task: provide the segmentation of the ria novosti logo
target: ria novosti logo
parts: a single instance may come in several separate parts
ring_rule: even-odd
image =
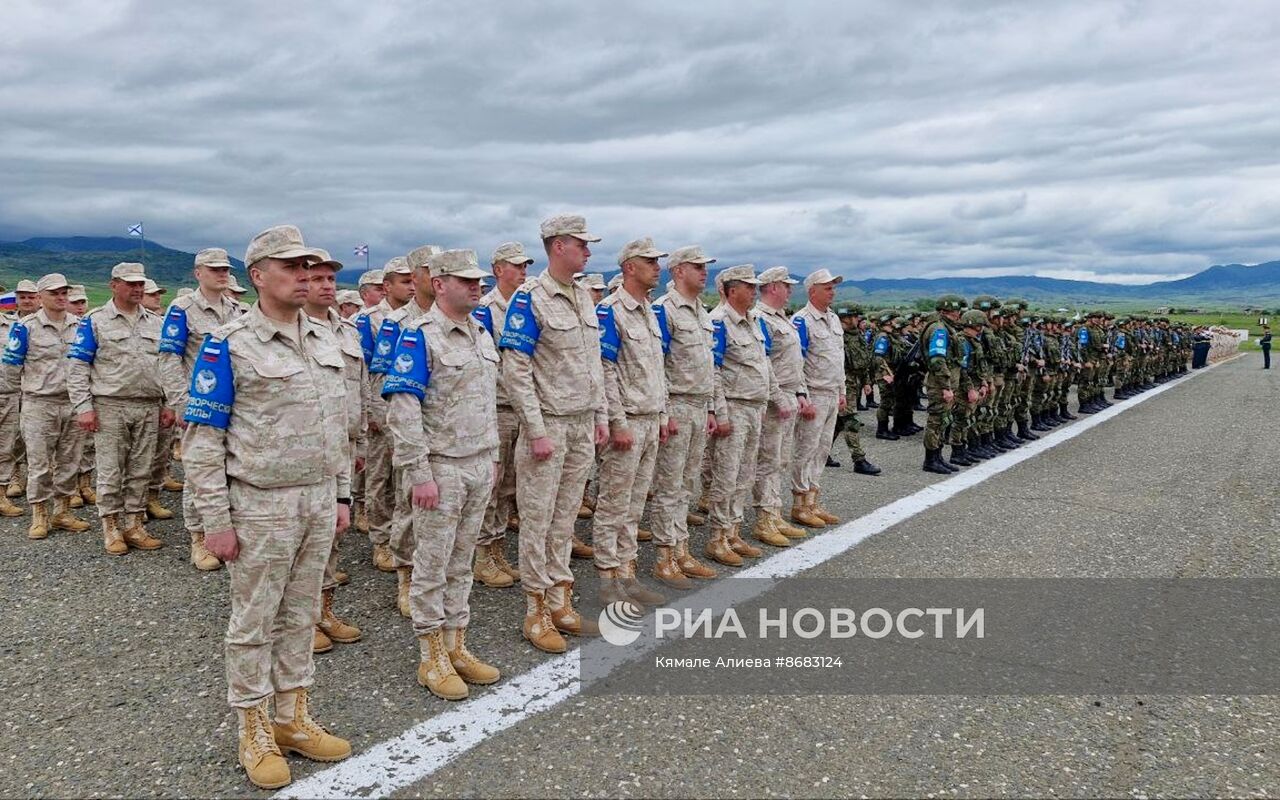
[[[617,646],[627,646],[639,639],[641,632],[641,621],[643,617],[643,609],[632,603],[624,601],[617,601],[609,604],[599,613],[598,624],[602,638],[610,644]]]

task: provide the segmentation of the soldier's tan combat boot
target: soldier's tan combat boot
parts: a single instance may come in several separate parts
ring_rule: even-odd
[[[369,524],[366,505],[363,501],[355,502],[355,526],[358,531],[363,534],[367,534],[369,530]]]
[[[166,471],[165,476],[160,487],[165,491],[173,493],[182,492],[185,487],[185,482],[177,479]]]
[[[350,580],[349,573],[340,569],[336,569],[334,573],[334,579],[336,584],[340,586],[345,586],[349,584]]]
[[[77,491],[85,504],[92,505],[96,504],[97,500],[97,496],[93,484],[91,473],[83,473],[78,476],[78,486]]]
[[[174,513],[160,503],[159,494],[155,489],[148,492],[146,506],[146,514],[148,518],[155,520],[168,520],[174,518]]]
[[[576,636],[593,637],[600,635],[598,624],[593,620],[585,618],[572,607],[572,582],[560,582],[546,591],[546,602],[552,623],[558,631]]]
[[[710,510],[709,492],[708,488],[704,488],[701,493],[696,505],[697,511],[707,515]]]
[[[396,569],[397,577],[397,607],[400,615],[406,618],[411,618],[411,612],[409,598],[412,574],[412,567],[399,567]]]
[[[734,552],[741,556],[749,558],[759,558],[764,554],[761,549],[747,543],[741,538],[738,530],[738,526],[734,525],[729,530],[726,540],[729,545]]]
[[[645,542],[650,541],[654,538],[651,530],[641,528],[637,528],[637,542]]]
[[[130,547],[146,551],[160,549],[164,542],[151,536],[144,527],[145,514],[141,512],[126,515],[127,526],[122,532],[125,541]]]
[[[331,734],[309,714],[308,691],[305,687],[275,694],[275,722],[273,729],[275,742],[284,754],[293,753],[315,761],[324,762],[341,761],[352,754],[349,742]]]
[[[666,603],[666,597],[660,593],[647,588],[638,580],[636,560],[632,560],[623,564],[619,570],[620,576],[619,580],[629,599],[635,604],[652,607]]]
[[[687,512],[686,517],[686,526],[691,527],[700,526],[706,524],[706,517],[694,512]]]
[[[576,534],[572,534],[571,547],[571,554],[572,558],[583,559],[594,559],[594,548],[582,541]]]
[[[239,733],[238,758],[250,782],[261,789],[277,789],[290,783],[291,775],[287,764],[276,742],[267,707],[267,701],[263,700],[259,705],[244,709],[237,709]]]
[[[0,494],[0,516],[9,517],[15,517],[22,516],[24,512],[10,500],[7,496]]]
[[[78,491],[68,496],[68,505],[70,509],[81,509],[85,504],[81,496]]]
[[[15,498],[23,496],[26,491],[26,477],[15,471],[15,474],[8,484],[5,493],[8,498]]]
[[[443,632],[437,629],[419,637],[421,657],[417,670],[417,682],[439,698],[452,701],[466,699],[469,694],[468,686],[457,673],[453,666],[443,640]]]
[[[190,563],[197,569],[203,571],[213,571],[219,569],[223,563],[209,551],[205,544],[203,532],[190,532],[191,544]]]
[[[102,517],[104,552],[114,556],[124,555],[128,552],[128,548],[119,525],[118,515],[113,514]]]
[[[382,572],[394,572],[395,570],[389,544],[373,544],[372,562],[376,569]]]
[[[753,527],[753,536],[758,540],[773,547],[788,547],[792,542],[776,528],[772,515],[766,509],[760,509]]]
[[[522,627],[523,636],[536,648],[544,652],[556,654],[563,653],[567,650],[567,643],[555,627],[546,604],[543,592],[526,590],[526,612]]]
[[[806,492],[793,492],[793,504],[790,515],[791,521],[809,528],[820,529],[825,527],[825,523],[818,517],[812,513],[808,506]]]
[[[68,497],[59,498],[55,513],[50,522],[51,528],[73,532],[83,532],[89,530],[92,525],[76,517],[70,512],[70,501]]]
[[[802,528],[797,527],[790,524],[782,517],[780,509],[776,508],[766,510],[773,519],[774,528],[783,535],[789,538],[798,539],[807,537],[807,532]]]
[[[444,644],[455,671],[467,684],[488,685],[497,682],[502,675],[497,668],[482,661],[468,650],[465,643],[465,628],[444,629]]]
[[[333,642],[317,625],[314,629],[313,634],[313,654],[321,654],[329,652],[334,648]]]
[[[35,540],[47,538],[49,534],[49,521],[47,513],[47,506],[45,502],[35,502],[31,504],[32,514],[32,520],[28,532],[28,538]]]
[[[676,561],[675,547],[658,546],[658,558],[654,568],[653,577],[664,585],[681,590],[687,590],[693,587],[693,582],[685,575]]]
[[[812,514],[820,519],[828,525],[834,525],[840,523],[841,520],[823,508],[820,504],[820,490],[810,490],[807,494],[809,510]]]
[[[596,572],[598,580],[598,596],[600,604],[604,606],[619,602],[631,602],[621,583],[619,571],[615,569],[606,569],[597,567]]]
[[[499,567],[494,558],[494,549],[492,545],[481,545],[476,548],[473,575],[475,579],[487,587],[492,588],[510,588],[515,582],[510,575]]]
[[[183,461],[183,450],[181,437],[175,437],[172,452],[172,459],[180,463]]]
[[[333,613],[333,589],[322,591],[322,614],[317,627],[332,641],[343,644],[358,642],[363,634],[359,628],[340,619]]]
[[[519,582],[520,578],[519,570],[506,559],[505,550],[505,539],[499,539],[490,544],[492,560],[497,567],[512,578],[513,582]]]
[[[513,514],[508,518],[507,525],[507,530],[518,533],[520,529],[520,518],[518,514]]]
[[[699,561],[689,552],[687,539],[678,543],[675,548],[676,552],[675,561],[684,575],[691,578],[708,579],[716,578],[717,574],[715,570]]]
[[[593,504],[589,503],[589,499],[584,492],[584,495],[577,514],[577,519],[587,519],[593,517],[594,513]]]
[[[739,567],[743,565],[743,560],[730,546],[728,540],[728,529],[722,528],[714,531],[704,549],[704,554],[713,560],[727,566]]]

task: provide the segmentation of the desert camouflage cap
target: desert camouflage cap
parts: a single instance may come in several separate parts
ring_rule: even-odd
[[[27,292],[34,293],[38,291],[37,284],[29,279],[24,279],[19,281],[15,291],[20,293]]]
[[[236,294],[243,294],[247,292],[247,289],[238,284],[234,276],[231,276],[227,289]]]
[[[121,262],[113,267],[111,273],[111,279],[118,279],[128,282],[145,283],[146,279],[144,266],[140,263],[134,262]]]
[[[707,264],[716,263],[716,259],[707,257],[700,246],[696,245],[688,245],[673,250],[668,260],[668,266],[672,267],[678,264],[689,263],[706,265]]]
[[[741,281],[753,285],[758,285],[759,282],[755,275],[755,268],[753,264],[743,264],[729,267],[721,271],[716,277],[716,284],[719,289],[731,281]]]
[[[774,266],[764,270],[759,274],[758,279],[760,285],[766,285],[779,282],[791,285],[796,285],[798,281],[791,278],[787,267],[783,266]]]
[[[158,285],[156,282],[149,278],[144,282],[144,294],[149,294],[164,293],[166,290]]]
[[[506,242],[498,246],[493,253],[490,262],[492,266],[502,262],[516,265],[528,265],[534,263],[534,259],[527,255],[523,245],[518,242]]]
[[[606,289],[608,292],[612,292],[622,285],[623,277],[621,273],[620,273],[615,275],[608,281]]]
[[[557,236],[566,235],[572,236],[586,242],[600,242],[600,238],[594,236],[587,231],[585,217],[570,214],[554,216],[542,221],[540,228],[540,234],[543,241]]]
[[[414,249],[406,256],[406,262],[410,270],[425,267],[430,268],[430,261],[433,256],[438,255],[445,252],[443,248],[435,245],[428,244]]]
[[[649,236],[627,242],[620,252],[617,261],[619,267],[627,260],[631,258],[657,259],[667,257],[668,253],[659,250]]]
[[[313,252],[319,260],[309,266],[313,267],[324,266],[332,268],[335,272],[340,270],[344,267],[340,262],[332,258],[327,250],[320,248],[315,248]]]
[[[183,297],[193,294],[194,289],[190,287],[184,287],[179,289],[176,294],[176,297]]]
[[[51,273],[43,276],[38,280],[36,285],[38,291],[50,291],[68,287],[69,285],[64,275],[60,273]]]
[[[300,231],[295,225],[279,225],[264,230],[251,239],[246,251],[245,264],[252,265],[265,258],[291,259],[298,258],[306,258],[309,262],[316,260],[313,250],[306,246]]]
[[[585,288],[603,291],[606,289],[606,285],[601,274],[593,272],[575,273],[573,280]]]
[[[222,248],[205,248],[196,253],[194,261],[194,267],[224,267],[228,268],[232,267],[227,251]]]
[[[941,311],[963,311],[966,307],[966,302],[962,297],[952,294],[947,294],[938,298],[935,304],[935,309]]]
[[[83,285],[70,285],[68,295],[68,300],[72,302],[87,301],[87,296],[86,287]],[[147,283],[152,283],[148,278]],[[144,287],[144,292],[146,291]]]
[[[412,274],[413,270],[409,265],[406,256],[396,256],[386,262],[382,270],[384,282],[387,276],[391,274]]]
[[[489,273],[479,268],[477,255],[474,250],[466,249],[455,249],[453,250],[443,250],[430,254],[426,265],[431,271],[432,277],[454,276],[458,278],[479,280],[489,276]],[[418,248],[415,253],[427,248]]]
[[[336,300],[339,305],[350,304],[360,306],[364,304],[358,292],[354,290],[342,290],[337,293]]]
[[[371,269],[361,274],[358,280],[357,286],[360,287],[371,284],[376,285],[383,283],[384,274],[382,269]]]
[[[804,286],[807,288],[817,285],[824,284],[837,284],[843,281],[843,276],[833,275],[829,269],[823,268],[810,273],[804,280]]]

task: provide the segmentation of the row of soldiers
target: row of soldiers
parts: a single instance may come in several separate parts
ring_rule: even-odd
[[[969,303],[954,294],[937,299],[934,314],[883,310],[870,317],[855,305],[839,311],[845,327],[846,363],[850,391],[872,396],[872,386],[879,388],[876,438],[894,440],[924,430],[924,471],[947,474],[1010,450],[1075,417],[1067,407],[1070,387],[1077,386],[1078,414],[1093,414],[1113,404],[1105,398],[1105,387],[1114,386],[1114,399],[1125,399],[1186,372],[1195,337],[1190,325],[1138,314],[1120,317],[1100,309],[1072,317],[1030,311],[1024,299],[977,296]],[[921,392],[927,400],[928,422],[922,429],[912,418]],[[952,446],[949,460],[941,453],[944,444]]]

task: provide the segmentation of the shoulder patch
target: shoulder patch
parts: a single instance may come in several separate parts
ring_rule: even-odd
[[[403,393],[411,394],[421,401],[429,384],[430,372],[425,338],[420,328],[412,327],[405,330],[399,337],[381,393],[385,397],[392,394]]]
[[[883,356],[889,353],[891,343],[888,335],[884,333],[880,333],[875,339],[874,352],[877,355]]]
[[[599,325],[601,357],[611,362],[617,363],[621,346],[621,338],[617,326],[613,306],[602,304],[596,305],[596,314]]]
[[[185,309],[175,304],[171,305],[162,323],[161,338],[157,352],[184,355],[189,336],[189,328]]]
[[[762,314],[757,319],[763,338],[763,342],[766,356],[771,356],[773,347],[773,338],[768,324]]]
[[[498,343],[499,349],[511,349],[532,356],[535,351],[537,342],[540,337],[540,329],[533,310],[529,288],[521,288],[513,296],[509,306],[503,332]],[[526,283],[526,287],[532,288],[530,283]]]
[[[667,309],[665,305],[660,303],[654,303],[651,307],[658,325],[661,336],[662,348],[663,354],[666,355],[670,353],[672,338],[670,331],[667,315]]]
[[[481,324],[489,334],[492,339],[495,336],[493,328],[493,317],[491,306],[479,305],[471,312],[471,316]]]
[[[400,325],[395,321],[389,318],[384,320],[375,339],[374,352],[368,368],[371,374],[387,374],[390,368],[393,355],[400,333]]]
[[[91,317],[86,316],[77,326],[74,342],[68,348],[67,357],[79,360],[92,364],[96,357],[97,343]]]
[[[945,326],[939,325],[930,338],[928,353],[928,357],[947,357],[949,348],[949,334]]]
[[[712,322],[713,329],[712,344],[713,360],[716,367],[722,366],[724,357],[727,347],[727,329],[723,319],[714,319]]]
[[[810,342],[810,338],[806,318],[797,314],[798,315],[792,317],[792,324],[798,333],[801,345],[802,355],[807,356]]]
[[[23,322],[15,322],[10,329],[3,356],[0,359],[0,363],[12,366],[24,366],[27,353],[29,340],[29,331]]]
[[[1081,327],[1078,332],[1078,341],[1081,346],[1087,346],[1090,341],[1090,335],[1089,330],[1085,327]]]
[[[192,367],[189,399],[183,419],[189,423],[206,425],[224,430],[228,427],[235,397],[234,380],[227,340],[216,340],[207,334]]]

